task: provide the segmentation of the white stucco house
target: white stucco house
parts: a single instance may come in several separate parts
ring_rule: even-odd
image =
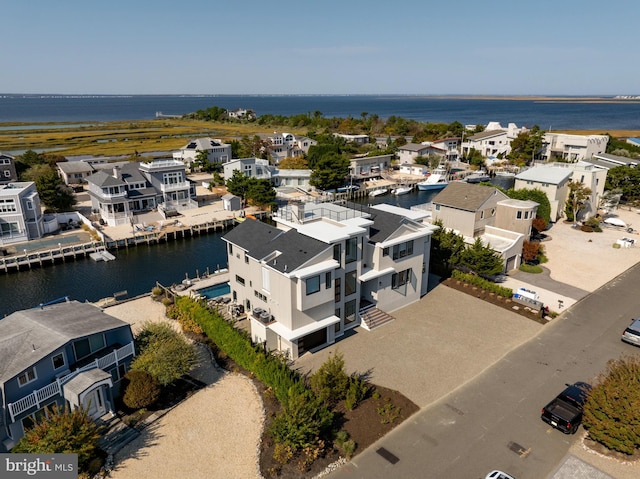
[[[182,161],[189,170],[191,166],[198,156],[199,152],[203,151],[207,153],[208,162],[211,164],[219,163],[224,164],[230,161],[232,157],[231,145],[224,143],[220,139],[206,138],[200,138],[192,140],[178,151],[173,153],[173,158]]]

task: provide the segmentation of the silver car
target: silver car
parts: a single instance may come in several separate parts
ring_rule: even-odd
[[[487,474],[485,479],[515,479],[510,475],[504,472],[497,470],[495,470]]]
[[[638,346],[640,346],[640,319],[633,319],[632,323],[626,328],[621,337],[622,341]]]

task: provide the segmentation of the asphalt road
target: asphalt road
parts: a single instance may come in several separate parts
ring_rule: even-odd
[[[640,282],[640,264],[574,305],[563,317],[544,327],[539,334],[469,383],[453,392],[431,407],[425,408],[329,477],[336,478],[483,478],[492,469],[501,469],[520,479],[544,479],[558,466],[577,436],[568,436],[550,427],[540,419],[541,408],[564,388],[565,383],[584,381],[594,383],[598,374],[604,371],[607,361],[625,354],[639,354],[638,348],[621,342],[620,335],[633,316],[640,316],[640,303],[637,298],[637,286]],[[451,374],[456,374],[456,364],[451,364]]]

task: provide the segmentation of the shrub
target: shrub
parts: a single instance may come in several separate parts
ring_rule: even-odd
[[[328,402],[332,405],[345,398],[350,385],[350,379],[344,369],[344,359],[341,353],[337,352],[334,355],[330,355],[317,371],[310,376],[310,384],[311,388],[318,398],[324,402]]]
[[[590,233],[594,232],[594,228],[593,227],[586,224],[583,224],[580,229],[584,232]]]
[[[347,458],[348,460],[352,457],[355,452],[357,445],[353,439],[348,439],[348,440],[343,443],[342,443],[341,447]]]
[[[616,360],[609,361],[605,373],[601,374],[598,380],[599,384],[592,389],[585,404],[583,422],[590,438],[610,449],[629,455],[633,454],[640,446],[640,423],[637,412],[640,408],[640,356],[629,356]]]
[[[173,299],[169,297],[163,297],[161,301],[164,306],[167,307],[173,304]]]
[[[543,272],[543,268],[537,265],[532,265],[524,263],[520,265],[519,269],[524,272],[535,274],[538,274]]]
[[[131,370],[126,374],[125,378],[127,382],[125,392],[123,398],[125,405],[133,409],[147,408],[158,400],[160,393],[160,388],[156,379],[145,371],[139,370]]]
[[[511,298],[513,295],[513,290],[510,288],[503,287],[483,278],[468,273],[464,273],[458,270],[454,270],[452,273],[452,278],[474,285],[488,291],[507,298]]]
[[[86,471],[91,461],[96,455],[98,448],[98,441],[100,437],[100,428],[91,418],[84,409],[80,408],[70,411],[68,407],[62,408],[55,405],[51,408],[46,408],[47,418],[37,423],[26,431],[24,435],[11,451],[15,453],[41,454],[62,453],[78,453],[78,464],[80,471]]]
[[[346,394],[345,401],[345,406],[348,410],[352,410],[356,408],[359,403],[365,398],[369,390],[369,386],[363,379],[358,376],[354,374],[349,379],[349,386]]]
[[[151,292],[153,297],[154,296],[159,296],[163,294],[163,290],[161,287],[157,286],[151,289],[153,290]]]
[[[167,323],[146,323],[136,339],[140,352],[131,365],[131,369],[144,371],[155,377],[160,385],[165,386],[170,384],[189,372],[197,362],[197,356],[194,346],[185,339],[181,334],[177,332]]]

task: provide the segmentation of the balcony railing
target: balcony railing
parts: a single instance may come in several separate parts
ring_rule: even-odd
[[[183,182],[164,184],[160,185],[161,191],[164,192],[174,191],[185,190],[189,190],[190,186],[190,184],[187,180]]]
[[[7,404],[11,419],[11,423],[15,421],[15,417],[33,407],[39,408],[42,403],[50,398],[63,393],[63,385],[82,372],[89,370],[98,368],[104,370],[112,365],[117,364],[125,358],[135,354],[134,342],[130,343],[100,358],[97,358],[92,362],[65,375],[58,378],[52,383],[44,387],[34,391],[30,394],[13,403]]]

